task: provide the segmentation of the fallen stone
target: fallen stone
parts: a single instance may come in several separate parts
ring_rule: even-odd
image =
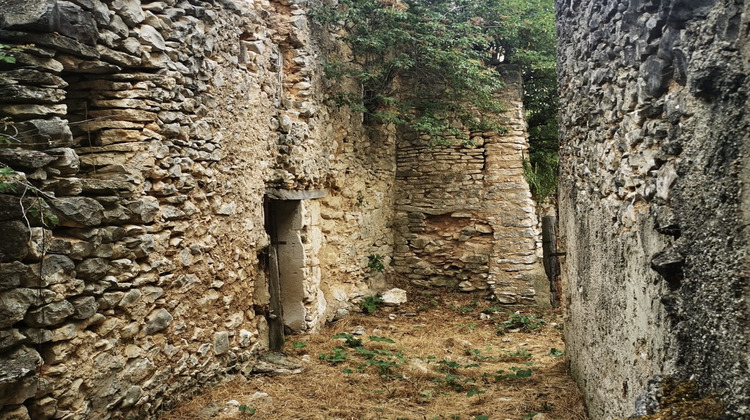
[[[397,306],[407,302],[407,295],[405,290],[397,288],[393,288],[382,293],[381,297],[383,304],[391,306]]]

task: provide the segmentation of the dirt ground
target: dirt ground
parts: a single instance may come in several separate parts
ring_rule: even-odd
[[[574,420],[585,419],[582,397],[565,368],[561,314],[557,311],[543,311],[529,307],[509,307],[486,301],[480,295],[439,293],[409,289],[409,302],[396,308],[380,306],[373,314],[354,314],[330,325],[317,334],[289,336],[284,350],[289,359],[301,365],[303,373],[280,376],[253,375],[247,378],[242,377],[211,389],[165,414],[163,420],[187,420],[208,418],[229,419],[498,419]]]

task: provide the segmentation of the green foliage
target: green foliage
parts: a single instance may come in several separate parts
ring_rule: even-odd
[[[487,7],[494,1],[452,0],[339,0],[337,7],[323,6],[313,11],[313,17],[331,32],[346,28],[345,40],[351,47],[354,59],[350,62],[330,61],[326,68],[328,77],[336,79],[350,77],[362,84],[362,96],[342,93],[331,95],[337,103],[365,112],[367,118],[380,123],[394,123],[427,135],[439,142],[450,142],[450,138],[464,138],[462,126],[481,130],[497,129],[500,125],[491,118],[479,118],[480,115],[493,115],[502,109],[494,93],[503,86],[501,80],[495,69],[484,64],[490,59],[489,48],[496,36],[497,7]]]
[[[517,329],[523,332],[530,332],[545,325],[547,322],[535,315],[524,315],[517,312],[515,313],[511,313],[509,319],[503,322],[497,334],[504,334],[506,330]]]
[[[15,47],[4,44],[0,44],[0,62],[8,63],[9,64],[13,64],[16,62],[16,58],[10,54],[14,52],[18,52],[23,49],[19,47]]]
[[[560,357],[564,355],[564,352],[555,348],[551,348],[549,354],[553,356],[554,357]]]
[[[528,359],[532,357],[531,353],[528,351],[524,349],[520,349],[514,352],[507,352],[508,357],[512,357],[523,358]]]
[[[551,196],[555,194],[557,188],[558,172],[558,158],[557,151],[539,150],[531,153],[530,159],[524,159],[523,164],[524,174],[535,200],[539,203],[541,203]]]
[[[319,358],[324,361],[334,364],[341,363],[347,360],[348,356],[349,356],[345,349],[341,348],[334,348],[332,352],[327,354],[325,353],[320,353]]]
[[[361,307],[363,312],[370,314],[374,313],[383,301],[380,297],[376,295],[372,295],[364,298],[361,303]]]
[[[395,341],[391,339],[386,337],[374,336],[369,336],[370,341],[377,342],[395,343]]]
[[[368,257],[368,268],[375,271],[379,272],[383,272],[385,269],[384,261],[384,257],[380,255],[376,254],[370,254]]]
[[[240,412],[244,416],[251,416],[255,414],[257,410],[256,408],[243,404],[241,404],[238,408]]]
[[[298,349],[303,349],[307,347],[307,346],[305,343],[297,341],[296,341],[292,343],[293,348]]]
[[[362,340],[348,333],[337,333],[330,338],[335,339],[345,339],[345,344],[347,347],[354,348],[362,345]]]
[[[6,166],[2,166],[4,167],[0,167],[0,193],[16,192],[16,187],[12,180],[17,174],[14,170]]]

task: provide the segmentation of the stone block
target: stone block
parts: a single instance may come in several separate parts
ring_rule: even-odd
[[[35,291],[31,289],[19,288],[4,292],[0,292],[0,328],[6,328],[11,326],[24,318],[29,307],[38,302],[34,294]]]
[[[32,310],[28,311],[24,317],[24,322],[28,325],[34,327],[45,327],[57,325],[62,322],[68,317],[74,313],[75,309],[70,302],[63,300],[64,301],[54,302]]]
[[[167,310],[162,308],[151,313],[148,317],[143,332],[146,335],[150,335],[162,330],[166,328],[170,325],[173,320],[172,316]]]
[[[23,342],[27,337],[18,331],[20,330],[13,328],[8,329],[0,330],[0,352],[4,352],[4,351],[13,347]]]
[[[71,227],[85,227],[96,226],[100,224],[104,215],[104,209],[102,205],[94,199],[86,197],[64,197],[47,201],[54,214],[58,217],[60,226]]]
[[[93,296],[80,296],[82,297],[71,298],[70,301],[74,308],[74,312],[71,317],[78,320],[84,320],[94,315],[98,308],[98,304]]]
[[[221,332],[215,332],[213,339],[213,343],[214,353],[217,355],[221,355],[227,353],[229,350],[229,339],[228,332],[223,331]]]
[[[0,406],[16,404],[20,404],[35,394],[38,388],[38,379],[34,380],[37,369],[43,362],[41,357],[37,351],[29,347],[21,346],[5,356],[3,360],[3,369],[0,369]]]

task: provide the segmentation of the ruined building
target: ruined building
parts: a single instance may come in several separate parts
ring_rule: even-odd
[[[521,164],[526,142],[518,73],[508,70],[506,133],[470,133],[473,144],[431,149],[422,140],[400,135],[394,127],[363,126],[361,115],[328,101],[322,66],[331,50],[347,55],[336,34],[323,33],[309,18],[306,0],[0,0],[0,118],[6,117],[0,154],[3,170],[0,198],[0,418],[68,419],[147,418],[225,374],[251,371],[258,355],[276,345],[281,330],[310,331],[356,307],[355,302],[400,279],[418,285],[485,291],[507,304],[533,302],[547,286],[538,280],[536,218]],[[387,268],[382,274],[368,268],[368,256],[381,257]]]
[[[583,391],[592,419],[627,417],[637,411],[641,415],[653,411],[653,404],[659,376],[694,382],[704,397],[722,401],[726,411],[723,418],[737,419],[750,417],[750,324],[748,302],[748,231],[750,199],[746,185],[750,178],[750,110],[748,106],[750,59],[750,5],[744,1],[694,0],[557,0],[558,30],[558,67],[561,107],[561,167],[559,193],[560,237],[566,253],[562,266],[568,309],[565,336],[571,371]]]

